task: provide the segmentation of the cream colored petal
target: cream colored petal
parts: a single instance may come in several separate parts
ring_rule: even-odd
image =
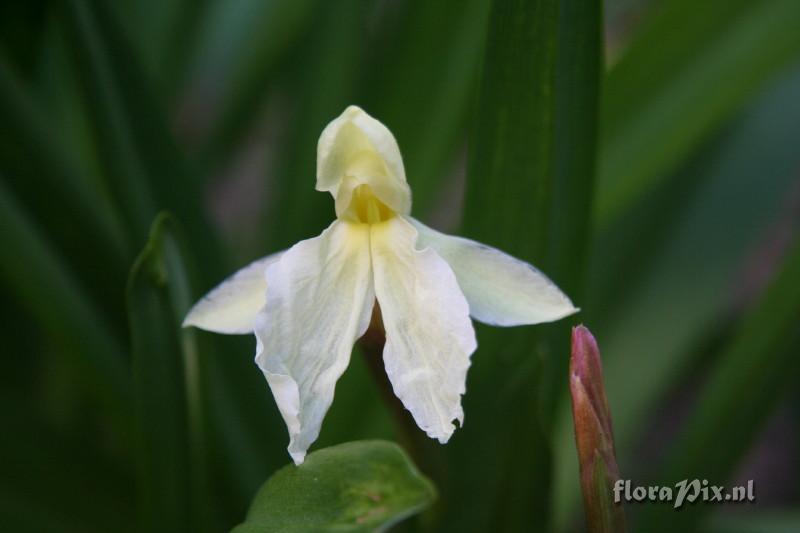
[[[419,233],[417,248],[433,248],[446,260],[453,270],[468,301],[472,317],[484,323],[501,326],[510,326],[548,322],[563,318],[578,311],[567,296],[547,277],[531,265],[491,247],[468,239],[446,235],[436,231],[409,217],[410,222],[416,227]]]
[[[461,396],[465,391],[466,376],[471,355],[477,346],[467,303],[449,266],[432,248],[418,252],[415,248],[418,231],[402,217],[372,226],[371,244],[376,296],[380,306],[386,334],[386,343],[383,356],[385,367],[395,393],[411,413],[419,427],[431,437],[445,443],[454,431],[453,419],[463,423]]]
[[[387,127],[356,106],[349,106],[341,115],[326,126],[319,139],[317,161],[317,190],[330,192],[336,200],[337,216],[341,215],[349,204],[354,189],[360,185],[368,185],[377,198],[396,213],[406,214],[410,212],[411,194],[407,184],[401,155],[396,140]]]
[[[289,452],[296,464],[302,463],[308,448],[317,438],[323,419],[333,400],[335,384],[348,365],[353,344],[368,328],[374,300],[369,244],[369,226],[336,221],[318,237],[299,242],[268,268],[269,286],[266,305],[256,320],[257,351],[256,362],[265,375],[290,434]]]
[[[267,267],[280,259],[283,252],[279,252],[253,262],[226,279],[196,303],[188,313],[183,323],[184,327],[193,326],[218,333],[235,334],[252,333],[256,315],[264,305],[266,298],[267,283],[265,275]]]

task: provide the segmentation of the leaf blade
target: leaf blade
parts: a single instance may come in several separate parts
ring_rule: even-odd
[[[558,38],[558,2],[546,0],[530,2],[492,2],[481,82],[468,161],[464,221],[465,235],[542,267],[546,257],[554,160],[555,108],[555,84]],[[529,516],[535,516],[540,529],[546,529],[548,521],[547,497],[551,452],[545,434],[545,423],[540,414],[540,352],[532,329],[494,330],[478,327],[479,346],[469,376],[469,393],[462,399],[468,424],[460,430],[447,449],[449,472],[443,491],[446,501],[441,527],[454,531],[473,529],[529,529]],[[493,499],[486,503],[483,493],[469,489],[481,485]],[[520,236],[519,227],[526,227],[525,239]]]
[[[800,367],[796,352],[800,342],[800,332],[797,328],[797,318],[800,314],[800,238],[795,238],[780,270],[755,307],[748,313],[740,327],[721,354],[708,382],[701,391],[695,410],[687,421],[658,474],[658,479],[666,484],[678,479],[708,479],[711,484],[724,484],[747,451],[779,401],[788,391]],[[707,506],[692,506],[679,514],[663,507],[653,506],[643,510],[642,527],[648,531],[692,530],[711,509]],[[747,402],[741,402],[743,391],[747,391]],[[669,514],[669,526],[665,529],[665,514]]]
[[[162,104],[157,98],[134,49],[114,14],[104,2],[69,0],[63,10],[63,22],[79,69],[93,128],[94,137],[100,149],[105,178],[114,197],[116,206],[123,214],[133,241],[143,243],[147,241],[151,223],[160,209],[170,209],[185,224],[187,237],[207,267],[202,273],[213,275],[220,264],[216,236],[201,206],[200,181],[193,175],[167,128],[167,120]]]
[[[277,472],[264,484],[255,497],[244,523],[233,530],[237,533],[253,531],[272,532],[296,532],[316,530],[329,530],[355,532],[383,530],[430,505],[437,495],[434,486],[419,473],[399,446],[385,441],[356,441],[312,452],[301,466],[288,465]]]
[[[139,429],[138,448],[143,519],[149,531],[182,531],[209,530],[210,526],[204,518],[205,505],[210,501],[205,494],[204,436],[200,369],[193,331],[181,331],[180,323],[190,304],[188,281],[172,221],[168,215],[160,215],[154,222],[150,240],[132,268],[126,293],[131,337]]]
[[[131,420],[131,388],[125,364],[126,349],[114,335],[105,318],[90,302],[82,288],[44,237],[0,181],[0,221],[4,230],[0,235],[4,249],[15,250],[0,265],[0,272],[10,290],[17,294],[20,301],[49,335],[58,340],[73,363],[85,373],[92,385],[91,389],[113,418],[124,426]]]
[[[794,58],[800,50],[800,37],[793,28],[800,13],[800,5],[790,0],[771,0],[764,2],[729,1],[717,0],[700,5],[686,0],[672,0],[666,3],[652,22],[632,44],[627,55],[610,71],[604,93],[603,129],[595,222],[602,226],[615,219],[637,200],[640,194],[666,178],[701,142],[712,134],[762,86]],[[694,12],[698,6],[703,10],[694,15],[679,39],[670,38],[676,26],[684,28],[685,13]]]

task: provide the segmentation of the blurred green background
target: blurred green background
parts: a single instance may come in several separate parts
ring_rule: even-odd
[[[0,530],[17,532],[224,531],[241,522],[259,484],[288,461],[286,430],[263,378],[253,363],[254,340],[179,329],[188,306],[229,273],[249,261],[318,234],[334,216],[330,197],[313,191],[316,141],[324,125],[353,102],[384,122],[398,139],[414,196],[413,215],[437,229],[470,236],[531,261],[554,279],[583,311],[560,323],[508,330],[480,327],[464,403],[467,422],[444,448],[418,435],[406,444],[358,353],[340,383],[317,448],[362,438],[400,439],[439,489],[439,501],[430,511],[397,527],[409,531],[581,531],[583,523],[567,387],[569,325],[583,322],[595,333],[603,355],[621,475],[643,485],[698,478],[729,485],[755,479],[757,504],[689,506],[677,514],[666,505],[632,504],[627,509],[631,531],[800,532],[800,398],[797,385],[800,350],[800,1],[790,0],[481,0],[31,0],[0,3],[0,335]]]

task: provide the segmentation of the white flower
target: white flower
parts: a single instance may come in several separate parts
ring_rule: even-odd
[[[336,382],[347,367],[355,341],[366,332],[377,299],[387,337],[382,359],[395,393],[427,435],[445,444],[463,417],[461,402],[471,355],[477,346],[470,316],[489,325],[510,326],[554,321],[576,312],[570,300],[539,270],[498,250],[467,239],[450,236],[432,230],[410,216],[411,196],[398,146],[389,129],[357,107],[350,106],[324,129],[318,143],[317,190],[330,192],[334,198],[337,218],[320,236],[297,243],[287,251],[268,256],[245,267],[210,292],[190,310],[183,324],[221,333],[255,333],[257,343],[256,362],[264,374],[290,433],[289,453],[297,465],[303,462],[307,450],[318,436],[322,421],[332,402]]]

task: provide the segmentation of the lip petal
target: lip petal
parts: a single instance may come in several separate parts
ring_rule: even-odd
[[[289,431],[290,439],[288,450],[296,464],[301,464],[308,448],[317,438],[325,415],[333,400],[336,382],[348,366],[353,345],[368,327],[375,298],[373,286],[369,246],[369,226],[335,221],[318,237],[299,242],[284,254],[278,262],[272,264],[267,272],[270,283],[265,307],[257,317],[255,331],[257,342],[256,362],[267,380]]]

